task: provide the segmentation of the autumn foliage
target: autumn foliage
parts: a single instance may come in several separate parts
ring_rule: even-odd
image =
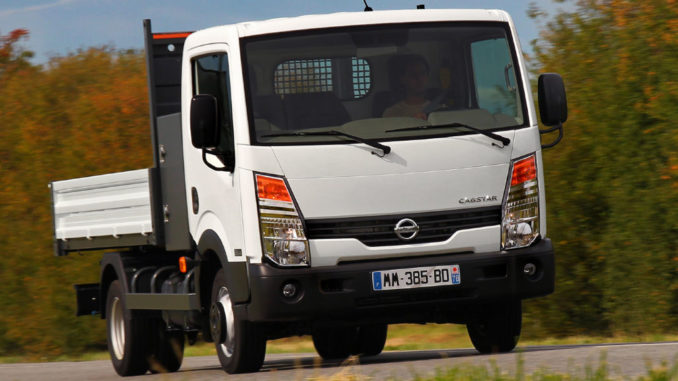
[[[102,321],[97,318],[76,318],[74,314],[74,293],[71,285],[78,283],[97,282],[99,254],[90,254],[56,258],[53,253],[50,195],[47,185],[50,181],[147,167],[151,165],[150,137],[144,56],[139,52],[117,52],[108,48],[93,48],[64,57],[54,58],[44,68],[28,64],[29,55],[19,49],[16,44],[27,32],[19,30],[3,37],[0,53],[0,245],[3,249],[0,278],[0,354],[21,353],[49,356],[85,350],[89,347],[106,345]]]
[[[581,0],[571,5],[572,12],[562,12],[548,20],[536,45],[532,64],[541,72],[559,72],[567,86],[570,115],[561,144],[544,152],[549,236],[554,240],[557,260],[556,294],[526,302],[524,331],[527,336],[586,334],[643,334],[675,331],[678,326],[678,113],[678,0]],[[100,254],[91,253],[60,258],[53,257],[49,181],[148,167],[152,164],[144,60],[141,52],[119,52],[109,48],[94,48],[55,58],[41,68],[30,63],[31,53],[19,48],[28,31],[18,30],[0,38],[0,245],[2,252],[0,267],[0,355],[16,353],[49,356],[105,347],[104,323],[97,317],[75,317],[73,284],[98,282]]]
[[[563,142],[555,148],[544,152],[549,232],[556,245],[557,267],[556,294],[531,304],[530,317],[543,334],[565,335],[586,333],[635,334],[674,331],[678,328],[678,119],[678,0],[583,0],[571,5],[576,10],[558,14],[546,25],[536,46],[536,61],[542,72],[559,72],[565,80],[570,111]]]

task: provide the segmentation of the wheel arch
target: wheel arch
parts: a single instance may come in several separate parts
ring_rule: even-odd
[[[127,278],[122,261],[121,254],[122,253],[115,252],[104,254],[101,263],[100,288],[100,309],[101,313],[100,315],[102,319],[106,319],[106,299],[110,285],[114,280],[119,280],[123,289],[123,293],[127,293]]]
[[[101,319],[106,319],[106,309],[105,307],[106,299],[110,285],[112,282],[118,279],[118,277],[112,265],[109,264],[104,267],[101,273],[100,292],[99,301],[100,299],[100,306],[99,308]]]
[[[200,252],[200,264],[198,282],[198,287],[200,302],[203,311],[209,311],[211,302],[211,297],[213,281],[217,273],[223,266],[222,262],[217,254],[214,250],[209,249],[203,252]]]
[[[247,262],[243,261],[239,262],[229,261],[226,250],[219,235],[214,230],[205,230],[201,236],[198,243],[198,254],[201,260],[200,275],[199,279],[201,304],[209,310],[209,306],[211,295],[211,288],[214,277],[220,268],[223,268],[226,276],[227,286],[235,303],[245,303],[249,301],[250,297],[249,283],[247,267]]]

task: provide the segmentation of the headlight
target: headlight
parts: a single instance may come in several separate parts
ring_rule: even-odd
[[[309,266],[309,246],[304,231],[302,221],[293,201],[284,179],[257,174],[256,179],[260,229],[262,242],[263,254],[276,264],[283,266]]]
[[[539,235],[539,192],[536,163],[536,158],[534,154],[530,156],[513,162],[511,168],[511,177],[503,200],[501,242],[502,249],[512,249],[525,247],[531,245]]]

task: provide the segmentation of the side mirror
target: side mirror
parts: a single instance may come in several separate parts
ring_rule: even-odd
[[[553,126],[545,130],[540,130],[540,134],[550,133],[557,130],[559,134],[557,138],[552,142],[548,144],[542,144],[542,149],[550,148],[559,143],[563,136],[563,131],[562,124],[568,119],[566,94],[564,84],[562,78],[559,74],[551,73],[541,74],[538,80],[538,97],[540,116],[543,124],[547,126]]]
[[[213,95],[200,94],[194,96],[191,101],[190,112],[190,124],[192,145],[196,148],[212,148],[218,145],[219,140],[217,101]]]
[[[564,123],[567,119],[567,103],[565,90],[563,81],[560,75],[553,73],[541,74],[538,80],[538,97],[540,114],[543,125],[552,126]]]

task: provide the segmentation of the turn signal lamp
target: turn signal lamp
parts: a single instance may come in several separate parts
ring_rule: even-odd
[[[182,256],[183,257],[179,257],[179,269],[181,273],[186,273],[187,271],[187,264],[186,257]]]
[[[309,266],[309,244],[306,238],[301,217],[293,203],[291,195],[283,178],[257,174],[255,175],[257,188],[257,198],[259,209],[259,218],[263,255],[276,264],[282,266]]]
[[[539,191],[536,162],[536,156],[533,154],[528,157],[513,161],[511,167],[511,177],[502,203],[502,219],[501,242],[502,249],[515,249],[529,246],[539,237]]]
[[[528,181],[536,179],[537,175],[534,155],[516,162],[514,162],[513,166],[511,182],[511,186],[519,185]]]
[[[291,198],[284,181],[280,178],[276,178],[258,175],[257,176],[257,189],[259,200],[263,199],[280,201],[287,202],[292,202]]]

